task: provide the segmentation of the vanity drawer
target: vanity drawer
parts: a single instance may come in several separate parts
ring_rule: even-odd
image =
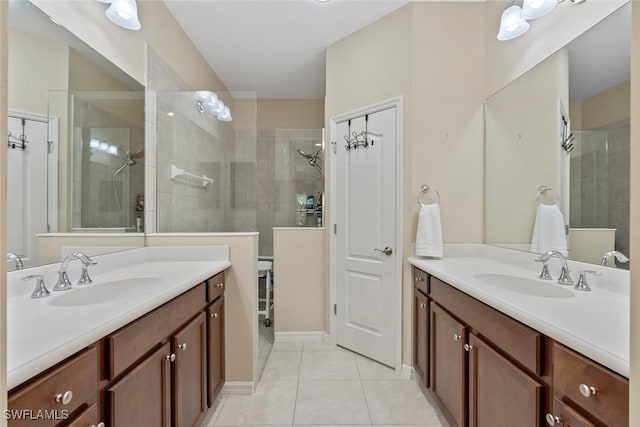
[[[414,266],[413,271],[414,285],[415,289],[422,291],[426,295],[428,292],[428,277],[427,273],[415,267]]]
[[[155,347],[192,318],[200,311],[204,309],[206,302],[205,285],[202,283],[141,318],[124,327],[107,338],[108,358],[108,375],[110,380],[116,377],[131,365]]]
[[[100,426],[98,422],[98,418],[97,405],[93,404],[84,411],[78,416],[76,417],[68,424],[65,427],[104,427],[104,424]]]
[[[560,418],[562,427],[597,427],[597,426],[577,412],[570,406],[554,398],[553,409],[553,413],[551,414],[547,414],[547,420],[550,416]],[[546,424],[550,424],[548,420]]]
[[[431,298],[449,311],[453,313],[472,328],[476,333],[499,348],[507,355],[538,376],[543,376],[544,360],[543,348],[544,336],[536,331],[507,316],[432,276],[430,280],[430,294]]]
[[[556,391],[586,410],[609,427],[627,427],[629,416],[629,385],[628,380],[573,351],[555,342],[553,348],[553,386]],[[596,392],[587,397],[582,394],[581,389],[588,388],[584,390],[588,395],[589,387],[593,387]]]
[[[9,422],[9,426],[14,427],[31,426],[35,423],[40,427],[54,426],[77,409],[87,402],[92,403],[96,401],[98,386],[98,362],[96,348],[92,347],[51,369],[43,376],[26,384],[18,390],[9,394],[8,405],[9,410],[16,411],[31,411],[22,415],[28,419],[18,420],[15,415]],[[29,419],[38,415],[39,411],[47,411],[40,414],[54,419]],[[71,399],[65,404],[62,400],[67,398]],[[60,400],[56,402],[56,397]]]
[[[220,273],[206,281],[207,287],[207,302],[212,302],[224,294],[225,287],[224,278],[224,272]]]

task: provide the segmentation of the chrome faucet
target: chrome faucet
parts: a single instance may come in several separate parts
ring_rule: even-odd
[[[543,262],[543,274],[547,263],[551,257],[555,257],[559,259],[561,263],[562,267],[558,283],[564,285],[574,285],[573,279],[571,278],[566,256],[562,252],[555,250],[549,250],[541,256],[535,261]],[[548,274],[548,270],[546,273]],[[541,276],[542,279],[542,273]]]
[[[24,268],[23,263],[21,257],[14,253],[11,252],[7,253],[6,258],[9,261],[14,261],[16,270],[19,270]]]
[[[618,251],[614,250],[615,251],[610,251],[605,253],[602,258],[601,261],[600,265],[606,266],[610,258],[613,257],[615,258],[615,261],[622,263],[627,263],[630,261],[629,258],[622,253]]]
[[[92,281],[88,274],[87,266],[98,264],[86,255],[81,252],[74,252],[71,254],[66,256],[62,262],[57,283],[53,288],[54,291],[61,291],[71,289],[72,285],[68,277],[67,270],[70,262],[75,259],[80,260],[83,265],[83,268],[80,280],[78,281],[78,285],[90,284]]]

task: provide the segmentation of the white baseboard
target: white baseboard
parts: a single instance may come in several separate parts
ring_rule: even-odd
[[[416,377],[416,373],[414,367],[409,365],[403,364],[402,367],[401,373],[402,377],[408,380],[414,380]]]
[[[221,395],[252,395],[254,390],[254,383],[250,381],[239,382],[227,381],[223,386],[221,391]]]
[[[293,341],[314,342],[330,342],[329,335],[324,331],[295,331],[291,332],[274,332],[274,338],[275,342],[289,342]]]

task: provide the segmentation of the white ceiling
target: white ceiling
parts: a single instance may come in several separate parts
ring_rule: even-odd
[[[180,0],[165,0],[166,5],[225,85],[229,91],[239,91],[256,90],[259,98],[297,98],[320,99],[325,97],[325,48],[408,3],[400,0],[334,0],[323,3],[312,0],[280,1],[268,0],[254,1],[230,0],[202,1]]]

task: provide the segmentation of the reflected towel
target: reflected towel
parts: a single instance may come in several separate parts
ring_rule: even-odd
[[[416,240],[416,256],[443,257],[443,246],[441,222],[440,208],[438,203],[432,204],[421,204],[418,221]]]
[[[563,216],[557,204],[551,205],[538,204],[531,244],[531,251],[535,253],[544,253],[550,250],[558,250],[566,256],[568,255],[568,249],[567,240],[565,232],[565,224]]]

